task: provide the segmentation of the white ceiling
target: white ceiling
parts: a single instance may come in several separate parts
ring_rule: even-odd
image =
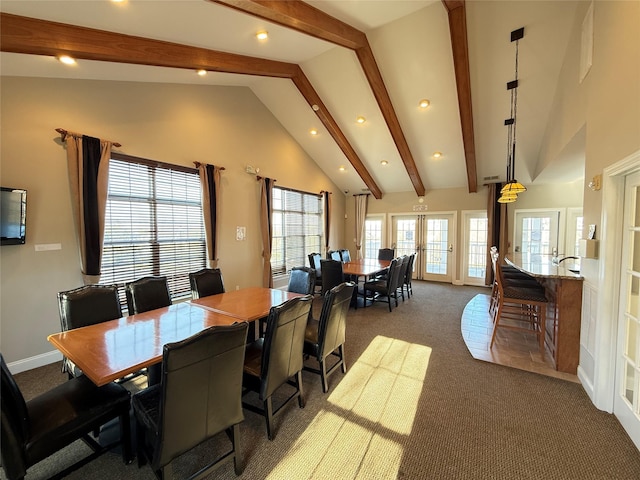
[[[2,1],[0,8],[3,12],[211,49],[299,64],[383,193],[413,191],[413,186],[354,52],[205,0],[130,0],[118,4],[107,1]],[[485,177],[497,176],[504,181],[506,170],[506,129],[502,123],[509,115],[509,95],[505,84],[514,78],[515,44],[510,42],[510,32],[524,25],[526,34],[520,42],[517,147],[517,177],[523,184],[573,181],[583,176],[584,136],[578,134],[560,157],[539,167],[538,158],[576,10],[576,1],[467,1],[467,22],[478,184],[485,184]],[[437,188],[468,187],[447,12],[440,0],[313,0],[308,3],[366,33],[405,136],[427,191]],[[236,85],[248,86],[341,190],[357,194],[367,187],[290,80],[220,73],[200,77],[190,70],[80,60],[74,68],[65,67],[53,58],[2,52],[0,56],[1,75],[53,77],[176,83]],[[255,39],[255,32],[267,29],[271,38],[263,44]],[[417,105],[421,98],[429,98],[432,106],[422,111]],[[359,114],[368,120],[361,126],[354,121]],[[320,135],[309,136],[310,128],[317,128]],[[438,160],[433,157],[435,150],[444,153]]]

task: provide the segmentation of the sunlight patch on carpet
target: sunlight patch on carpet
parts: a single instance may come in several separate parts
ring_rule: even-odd
[[[404,438],[410,435],[432,348],[378,335],[329,396],[327,406],[321,410],[278,465],[267,478],[271,479],[292,478],[300,479],[319,478],[396,478],[402,459]]]

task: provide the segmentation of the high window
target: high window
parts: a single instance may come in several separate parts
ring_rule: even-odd
[[[272,207],[273,211],[272,222],[272,252],[271,263],[273,275],[283,274],[297,266],[303,266],[307,264],[307,254],[314,252],[320,252],[323,231],[322,210],[322,195],[315,194],[274,186],[272,196]]]
[[[206,266],[206,255],[199,174],[196,169],[151,161],[113,153],[109,168],[109,183],[106,209],[101,284],[122,284],[147,276],[166,276],[172,297],[187,296],[190,292],[188,274]]]

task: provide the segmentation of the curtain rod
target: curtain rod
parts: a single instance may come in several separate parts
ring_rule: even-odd
[[[61,136],[63,142],[69,134],[70,133],[66,130],[62,128],[56,128],[55,131],[59,133]],[[110,142],[113,146],[118,147],[120,147],[123,146],[119,143],[106,140],[106,141]]]
[[[257,181],[259,181],[264,178],[266,178],[268,177],[256,176]],[[273,183],[274,182],[278,181],[276,179],[272,179]]]
[[[202,163],[197,161],[195,161],[193,162],[197,169],[201,165],[206,165]],[[225,170],[225,167],[216,167],[221,170]]]

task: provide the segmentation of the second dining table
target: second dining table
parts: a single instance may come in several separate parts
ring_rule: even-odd
[[[350,276],[355,278],[356,288],[354,291],[354,306],[357,308],[359,288],[359,283],[361,278],[363,284],[367,279],[382,273],[387,270],[391,262],[387,260],[367,259],[362,259],[343,263],[343,275],[346,277]],[[363,298],[363,302],[366,302],[365,292],[362,292]]]

